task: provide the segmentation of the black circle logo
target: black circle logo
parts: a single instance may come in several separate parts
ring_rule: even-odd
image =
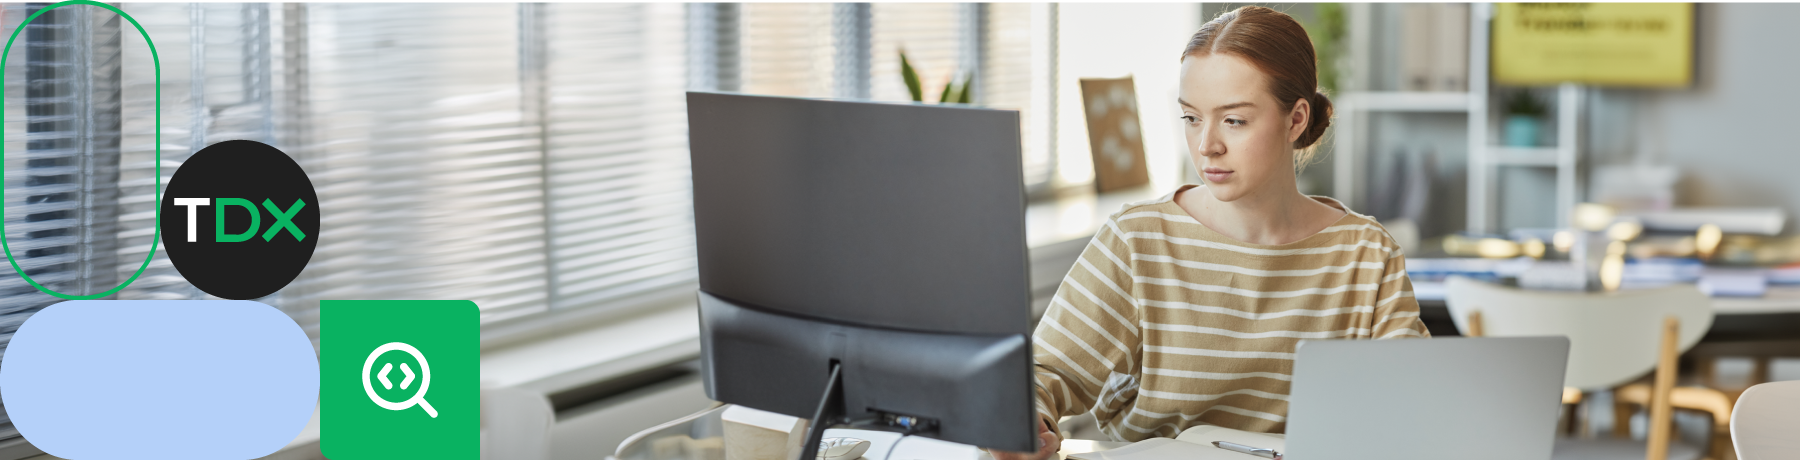
[[[185,279],[206,293],[225,299],[242,300],[264,297],[283,288],[300,274],[310,259],[317,244],[320,222],[320,205],[309,178],[294,160],[274,147],[247,139],[215,143],[197,152],[182,164],[168,183],[161,202],[160,232],[171,262]]]

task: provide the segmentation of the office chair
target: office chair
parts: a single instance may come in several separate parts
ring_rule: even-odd
[[[1701,458],[1697,449],[1673,441],[1673,408],[1705,410],[1715,416],[1710,459],[1720,460],[1729,443],[1730,402],[1724,394],[1708,388],[1675,387],[1679,354],[1695,345],[1710,327],[1714,317],[1710,300],[1693,286],[1683,285],[1662,288],[1603,293],[1532,291],[1502,286],[1454,276],[1448,280],[1446,302],[1459,329],[1469,336],[1567,336],[1571,343],[1569,365],[1565,378],[1564,404],[1579,404],[1584,393],[1626,386],[1654,370],[1653,384],[1644,387],[1646,394],[1642,399],[1650,407],[1649,442],[1637,443],[1626,440],[1559,439],[1555,454],[1557,458],[1644,458],[1650,460]],[[1630,410],[1619,411],[1616,405],[1615,439],[1628,436]]]

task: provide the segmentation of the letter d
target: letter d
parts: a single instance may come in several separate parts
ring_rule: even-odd
[[[215,242],[240,242],[248,240],[254,236],[260,227],[260,212],[251,201],[240,198],[218,198],[215,202]],[[238,206],[244,208],[251,216],[249,228],[241,234],[227,234],[225,228],[225,210],[227,206]]]

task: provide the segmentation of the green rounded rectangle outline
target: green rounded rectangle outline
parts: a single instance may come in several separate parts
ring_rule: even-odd
[[[119,292],[137,279],[154,259],[160,238],[160,209],[162,184],[160,170],[161,160],[161,84],[160,59],[153,42],[145,29],[133,17],[112,5],[90,0],[68,0],[46,6],[25,18],[10,36],[4,49],[0,49],[0,88],[5,86],[5,65],[10,55],[10,50],[17,37],[31,22],[44,13],[61,7],[73,5],[85,5],[99,7],[117,14],[132,24],[142,35],[150,49],[155,70],[155,129],[155,170],[154,203],[158,203],[154,211],[152,244],[144,262],[129,278],[111,289],[98,293],[85,295],[67,294],[50,289],[33,279],[20,265],[10,249],[4,230],[4,207],[0,205],[0,247],[17,274],[39,291],[65,300],[86,300],[102,298]],[[0,202],[4,202],[4,161],[0,161]],[[4,155],[4,130],[0,128],[0,158]],[[0,125],[4,125],[4,111],[0,111]],[[4,93],[0,91],[0,102],[4,101]]]

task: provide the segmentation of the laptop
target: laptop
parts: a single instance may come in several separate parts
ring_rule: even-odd
[[[1553,446],[1569,349],[1568,338],[1560,337],[1440,338],[1421,340],[1305,340],[1298,345],[1290,399],[1284,460],[1361,459],[1498,459],[1515,460],[1550,459]]]

